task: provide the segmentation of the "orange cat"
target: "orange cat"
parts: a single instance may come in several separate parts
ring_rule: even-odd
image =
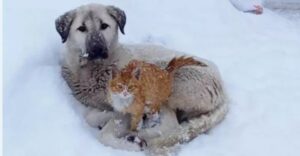
[[[162,69],[157,66],[153,64],[147,63],[143,61],[132,60],[126,67],[116,74],[113,74],[113,79],[109,83],[109,87],[110,93],[112,100],[112,105],[115,110],[120,112],[127,113],[131,114],[131,122],[130,129],[133,131],[137,130],[138,125],[142,119],[144,112],[152,114],[158,112],[162,103],[166,102],[171,93],[171,89],[173,76],[175,70],[183,66],[190,65],[194,65],[207,66],[204,63],[197,61],[190,57],[187,58],[183,57],[173,58],[165,69]]]

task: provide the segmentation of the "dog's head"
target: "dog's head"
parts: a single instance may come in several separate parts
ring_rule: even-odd
[[[55,23],[57,32],[58,32],[62,39],[62,42],[67,44],[67,46],[72,48],[79,56],[88,58],[90,60],[97,59],[99,58],[104,59],[108,58],[110,50],[117,44],[118,40],[118,26],[124,35],[124,28],[126,21],[126,16],[124,12],[120,9],[116,7],[112,6],[105,6],[98,4],[89,4],[67,12],[56,19]]]

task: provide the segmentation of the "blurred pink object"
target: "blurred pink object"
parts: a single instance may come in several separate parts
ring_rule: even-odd
[[[262,14],[263,12],[263,7],[259,5],[254,5],[255,9],[255,14]]]
[[[263,8],[260,2],[255,0],[230,0],[230,1],[234,7],[240,11],[247,13],[252,13],[258,15],[262,14],[263,12]]]

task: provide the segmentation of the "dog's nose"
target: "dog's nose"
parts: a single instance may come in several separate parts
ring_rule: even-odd
[[[86,50],[88,54],[90,60],[97,59],[102,58],[100,59],[104,59],[108,58],[108,50],[105,39],[104,39],[103,35],[99,32],[93,32],[92,34],[87,37],[86,44],[87,50]]]
[[[102,57],[104,59],[108,58],[108,53],[104,52],[106,53],[104,53],[99,57]]]
[[[108,53],[106,48],[98,47],[94,47],[96,48],[91,48],[91,49],[88,53],[88,58],[91,60],[96,59],[100,59],[98,58],[104,59],[108,58]]]
[[[104,59],[108,58],[108,54],[105,52],[106,53],[94,52],[90,54],[89,54],[88,58],[91,60],[97,59],[102,58],[100,59]]]

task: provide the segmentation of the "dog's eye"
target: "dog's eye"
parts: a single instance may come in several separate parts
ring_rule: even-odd
[[[76,29],[82,32],[88,31],[87,30],[86,26],[81,26]]]
[[[104,30],[108,27],[109,27],[109,25],[105,23],[101,24],[101,29]]]

